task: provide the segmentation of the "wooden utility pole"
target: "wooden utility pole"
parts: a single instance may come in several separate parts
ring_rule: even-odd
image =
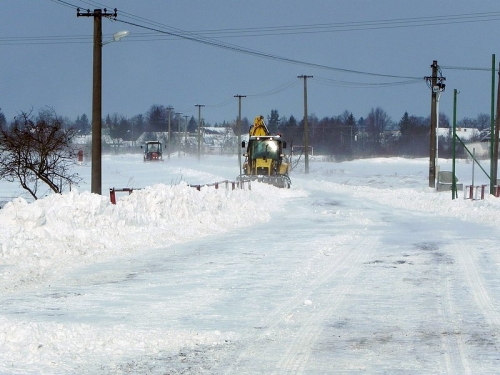
[[[242,167],[241,160],[241,98],[245,98],[247,96],[245,95],[235,95],[233,96],[238,98],[238,118],[237,122],[238,141],[237,148],[238,156],[239,172],[240,176],[242,174],[241,167]]]
[[[184,153],[186,154],[188,150],[187,149],[187,130],[188,120],[186,120],[190,117],[187,115],[182,116],[185,118],[184,136]]]
[[[309,149],[308,128],[308,123],[307,100],[307,78],[311,78],[314,76],[310,75],[310,76],[305,75],[301,75],[297,77],[300,78],[304,80],[304,137],[305,159],[305,174],[309,174]]]
[[[168,148],[168,160],[170,160],[171,146],[171,112],[173,109],[173,107],[169,106],[166,108],[168,112],[168,130],[167,128],[168,136],[168,144],[167,142]]]
[[[176,137],[178,141],[178,156],[180,159],[181,153],[181,141],[182,137],[181,128],[181,115],[184,113],[180,112],[176,112],[175,114],[177,122],[178,128],[177,136]]]
[[[102,137],[101,133],[102,125],[102,38],[102,17],[112,18],[116,19],[117,15],[116,7],[113,13],[108,13],[107,9],[95,9],[91,13],[89,9],[85,12],[80,12],[80,8],[77,8],[77,17],[94,17],[93,42],[93,79],[92,102],[92,135],[91,158],[91,193],[102,194]]]
[[[200,161],[201,153],[201,138],[202,134],[201,129],[201,107],[202,107],[206,106],[201,104],[197,104],[194,106],[198,107],[198,151],[197,155],[198,161]]]
[[[102,194],[102,138],[101,134],[102,124],[102,40],[102,9],[94,9],[94,30],[93,53],[93,90],[92,113],[92,138],[91,157],[92,161],[91,166],[91,192],[97,194]]]

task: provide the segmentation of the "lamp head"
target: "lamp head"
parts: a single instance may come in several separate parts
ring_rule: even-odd
[[[113,34],[113,39],[114,41],[118,41],[124,37],[128,36],[131,33],[128,31],[120,31]]]

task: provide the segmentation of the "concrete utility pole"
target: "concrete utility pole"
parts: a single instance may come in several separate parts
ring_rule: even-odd
[[[492,169],[491,180],[493,183],[493,185],[497,185],[498,167],[499,144],[500,122],[500,117],[499,119],[500,113],[500,63],[499,65],[499,76],[497,94],[497,103],[495,125],[495,132],[490,136],[494,136],[493,146],[494,144],[492,163],[493,167]]]
[[[238,121],[237,125],[238,139],[237,149],[238,155],[238,159],[240,175],[242,174],[241,167],[242,167],[241,162],[241,100],[242,98],[246,98],[246,95],[235,95],[233,96],[238,98]]]
[[[200,161],[201,149],[201,134],[202,136],[201,129],[201,107],[202,107],[206,106],[201,104],[197,104],[194,106],[198,107],[198,151],[197,155],[198,161]]]
[[[433,64],[431,65],[432,71],[432,76],[430,77],[431,83],[431,107],[430,130],[430,148],[429,171],[429,187],[434,188],[435,186],[436,171],[435,170],[435,161],[436,151],[435,147],[436,143],[436,116],[437,94],[433,88],[437,85],[437,70],[438,68],[437,61],[433,61]]]
[[[168,148],[168,157],[167,155],[168,160],[170,160],[171,146],[171,111],[173,110],[173,106],[169,106],[166,108],[168,112],[168,130],[167,128],[168,136],[168,144],[167,142]]]
[[[495,98],[495,78],[496,72],[495,68],[496,62],[495,63],[496,58],[495,54],[492,54],[492,67],[491,71],[492,75],[491,80],[492,80],[491,89],[491,102],[490,125],[490,143],[489,147],[490,155],[490,194],[495,195],[495,190],[494,186],[496,183],[497,175],[494,163],[493,157],[494,143],[493,134],[495,134]]]
[[[309,174],[309,149],[308,128],[308,123],[307,100],[307,78],[311,78],[314,76],[310,75],[310,76],[305,75],[301,75],[297,77],[300,78],[304,80],[304,137],[305,159],[305,174]]]
[[[435,59],[431,65],[432,71],[432,76],[425,78],[429,87],[431,88],[431,101],[430,146],[429,173],[429,187],[435,188],[436,176],[436,156],[437,134],[437,126],[439,114],[437,110],[438,95],[446,88],[444,83],[445,78],[441,76],[438,77],[438,73],[440,69]]]
[[[117,9],[115,8],[113,13],[108,13],[106,9],[95,9],[91,13],[89,9],[84,13],[80,12],[80,8],[77,8],[77,17],[94,17],[93,52],[93,78],[92,111],[92,135],[91,158],[91,193],[102,194],[102,138],[101,134],[102,122],[102,35],[102,17],[112,18],[116,19],[117,15]]]

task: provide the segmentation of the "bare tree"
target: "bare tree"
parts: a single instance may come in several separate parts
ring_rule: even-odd
[[[237,150],[242,145],[236,145],[237,141],[237,137],[236,139],[233,129],[229,126],[225,126],[225,130],[222,134],[221,145],[221,153],[229,153],[236,149]]]
[[[78,183],[81,179],[77,173],[72,173],[71,168],[76,162],[76,156],[71,146],[71,140],[77,134],[73,128],[66,129],[61,119],[57,117],[53,110],[40,111],[36,118],[32,115],[32,111],[27,113],[23,112],[15,120],[10,127],[4,126],[0,127],[0,178],[12,182],[17,180],[23,189],[27,190],[35,200],[39,197],[38,190],[42,187],[47,187],[55,193],[61,193],[65,186]]]
[[[391,120],[387,113],[381,108],[377,106],[377,108],[371,110],[369,114],[366,119],[366,131],[369,137],[369,141],[371,142],[372,146],[372,151],[379,151],[382,145],[383,136],[384,132],[388,126],[391,122]]]
[[[477,123],[478,129],[482,130],[483,129],[489,129],[491,125],[491,122],[490,117],[488,114],[480,113],[477,117]]]

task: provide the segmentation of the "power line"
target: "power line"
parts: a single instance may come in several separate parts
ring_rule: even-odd
[[[53,44],[63,44],[86,43],[92,43],[92,35],[73,35],[71,36],[57,36],[23,37],[0,37],[0,45],[30,45]]]
[[[370,82],[360,82],[337,80],[324,77],[315,76],[315,79],[311,82],[321,84],[327,86],[343,87],[362,88],[375,88],[397,86],[414,84],[422,82],[423,78],[391,82],[380,82],[376,83]]]
[[[456,23],[493,21],[500,19],[500,12],[491,12],[456,14],[443,16],[420,17],[334,23],[285,26],[263,27],[256,29],[245,28],[204,30],[194,32],[181,30],[125,12],[121,11],[120,15],[125,18],[137,20],[157,27],[141,25],[137,23],[118,19],[117,21],[155,32],[132,35],[128,40],[144,38],[140,41],[146,41],[164,39],[166,34],[170,39],[179,38],[233,51],[284,62],[347,73],[388,78],[407,79],[406,81],[386,83],[369,84],[365,83],[357,84],[353,82],[339,81],[323,81],[324,84],[343,86],[376,87],[401,85],[414,83],[424,77],[412,77],[383,74],[340,68],[283,57],[246,48],[205,37],[202,34],[215,35],[251,36],[251,32],[253,36],[262,35],[269,35],[269,31],[275,35],[279,35],[291,33],[312,33],[340,31],[346,31],[381,28],[409,27]],[[87,36],[78,36],[56,37],[32,37],[0,38],[0,45],[19,44],[46,44],[69,43],[92,43],[91,38]],[[485,68],[454,67],[450,66],[442,68],[460,70],[491,71],[491,69]],[[49,0],[68,7],[78,8],[78,6],[63,0]],[[94,6],[105,6],[104,4],[94,1],[78,0],[86,4]],[[165,28],[167,30],[161,30],[155,27]]]
[[[245,96],[251,99],[266,97],[274,95],[292,88],[300,84],[300,81],[293,79],[282,84],[272,89],[263,92],[251,94]],[[216,108],[234,104],[232,99],[229,99],[222,102],[214,104],[206,104],[205,106],[208,108]],[[181,110],[182,112],[189,113],[193,112],[193,109],[189,108],[190,109]]]
[[[248,28],[220,29],[208,29],[194,31],[199,35],[208,35],[219,38],[249,37],[275,36],[305,34],[337,33],[342,32],[391,29],[398,28],[422,27],[455,24],[483,22],[496,21],[500,20],[500,13],[486,17],[482,16],[470,19],[450,18],[432,19],[428,17],[424,17],[420,19],[400,19],[346,23],[326,24],[318,24],[287,26]]]
[[[460,70],[479,71],[486,71],[490,72],[493,70],[490,68],[486,68],[472,67],[468,67],[450,66],[441,66],[441,69],[456,70]],[[498,71],[498,69],[495,69],[495,71]]]
[[[300,84],[300,82],[295,79],[292,80],[287,82],[273,89],[264,92],[253,94],[245,95],[250,98],[270,96],[284,91],[296,86]]]
[[[154,28],[123,20],[118,19],[115,21],[156,32],[178,37],[179,38],[232,51],[269,59],[284,62],[300,65],[346,73],[356,74],[380,77],[393,78],[420,79],[416,77],[401,76],[369,72],[334,67],[321,64],[308,62],[279,56],[250,49],[230,44],[224,43],[211,39],[205,38],[195,35],[172,31],[167,31]]]
[[[66,1],[60,0],[49,0],[55,3],[59,4],[63,6],[69,7],[75,9],[79,7]]]
[[[488,22],[500,20],[500,11],[492,12],[465,13],[437,16],[430,16],[388,19],[327,23],[273,26],[263,26],[247,28],[204,29],[190,32],[200,35],[212,35],[212,37],[239,37],[302,34],[328,33],[339,32],[396,28],[423,27],[461,23]],[[165,26],[166,25],[148,20],[142,17],[138,17],[124,11],[120,11],[121,15],[130,17],[131,19],[140,20],[149,24]],[[101,2],[80,0],[82,2],[89,5],[103,7],[107,6]],[[62,0],[50,0],[68,6],[77,7]]]

